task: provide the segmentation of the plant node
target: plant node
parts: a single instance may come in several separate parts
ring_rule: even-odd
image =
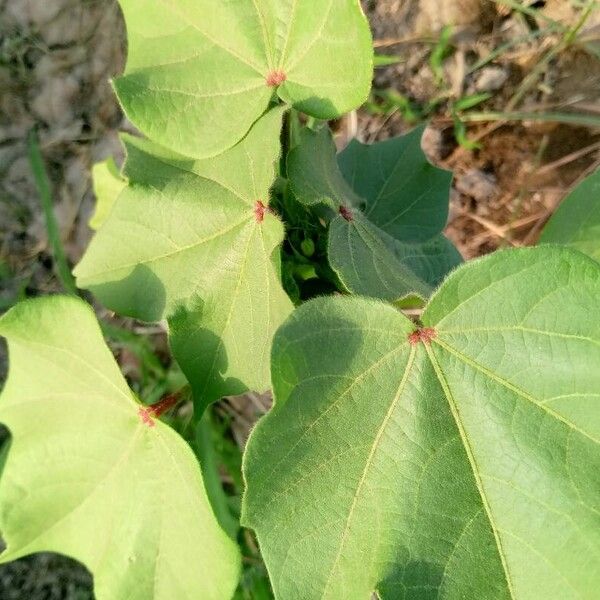
[[[425,344],[429,344],[436,337],[437,333],[434,328],[420,328],[409,334],[408,339],[410,344],[414,346],[421,342]]]
[[[175,406],[179,401],[182,394],[178,393],[170,394],[158,402],[147,407],[140,407],[138,413],[143,423],[149,427],[154,427],[155,425],[154,419],[158,418],[163,414]]]
[[[351,222],[354,220],[352,210],[347,207],[342,205],[339,209],[339,213],[346,221]]]
[[[268,74],[266,78],[266,82],[269,87],[276,87],[282,84],[286,81],[287,77],[286,73],[281,70],[274,70]]]
[[[271,212],[270,208],[264,205],[263,201],[258,200],[255,204],[254,210],[255,218],[257,223],[262,223],[267,212]]]

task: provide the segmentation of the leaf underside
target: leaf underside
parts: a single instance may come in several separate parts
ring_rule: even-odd
[[[134,398],[102,338],[94,313],[82,300],[56,296],[22,302],[0,319],[0,334],[8,338],[11,368],[0,402],[0,420],[11,430],[12,440],[0,483],[0,527],[8,548],[0,557],[2,563],[39,551],[55,551],[82,561],[94,575],[95,597],[99,600],[161,600],[185,598],[229,599],[238,580],[239,558],[237,547],[218,526],[205,491],[197,460],[184,440],[157,419],[151,428],[138,414],[141,406]]]
[[[281,286],[275,254],[283,238],[283,227],[278,218],[265,209],[262,221],[256,218],[256,203],[268,206],[270,186],[274,177],[274,165],[280,154],[279,135],[283,110],[277,108],[260,119],[242,142],[219,157],[198,161],[183,157],[146,141],[129,137],[124,139],[128,155],[124,172],[130,183],[117,200],[109,216],[92,241],[84,257],[75,270],[78,285],[91,290],[102,303],[118,313],[149,321],[170,319],[172,351],[194,389],[199,416],[206,405],[226,395],[242,393],[248,389],[263,391],[269,387],[269,350],[273,333],[293,308]]]
[[[587,254],[600,262],[600,169],[582,182],[566,197],[545,227],[540,238],[540,243],[555,243],[569,246]]]
[[[414,294],[427,298],[447,273],[463,261],[456,249],[442,234],[448,215],[448,201],[452,174],[432,166],[427,160],[420,145],[423,128],[418,128],[408,135],[368,146],[354,140],[336,159],[334,142],[329,131],[325,128],[317,132],[303,131],[300,142],[288,157],[288,172],[292,188],[299,201],[306,205],[327,205],[330,222],[328,250],[329,262],[346,288],[351,292],[392,301]]]
[[[456,270],[430,300],[422,319],[430,342],[415,340],[414,325],[395,309],[374,300],[341,297],[317,299],[298,309],[281,328],[274,341],[272,376],[276,405],[251,434],[245,460],[247,487],[242,521],[255,529],[278,598],[365,599],[376,589],[382,599],[420,598],[555,599],[595,598],[600,585],[600,266],[583,255],[567,249],[545,248],[500,252]]]
[[[126,114],[135,125],[152,139],[185,155],[203,158],[220,154],[238,142],[265,111],[275,96],[301,111],[321,119],[334,118],[359,106],[367,97],[371,84],[373,51],[368,23],[357,0],[325,0],[316,11],[313,0],[236,0],[225,2],[210,0],[120,0],[128,30],[128,60],[125,74],[115,81],[115,89]]]

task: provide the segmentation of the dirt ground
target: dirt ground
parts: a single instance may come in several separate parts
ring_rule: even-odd
[[[581,15],[574,0],[553,0],[521,3],[536,6],[536,17],[525,16],[493,0],[363,0],[363,5],[372,25],[377,53],[399,56],[399,63],[375,71],[375,90],[396,92],[415,106],[425,106],[441,95],[443,99],[432,112],[423,145],[431,160],[455,172],[447,233],[468,259],[504,246],[534,244],[542,226],[571,186],[600,164],[600,129],[530,120],[477,123],[468,127],[468,136],[481,146],[471,151],[457,144],[450,109],[456,100],[480,92],[492,95],[476,111],[503,111],[514,102],[513,109],[523,112],[548,110],[600,117],[600,14],[592,13],[578,32],[578,42],[563,48],[564,30],[575,27]],[[124,28],[116,0],[0,0],[0,313],[19,298],[58,291],[40,205],[27,154],[27,135],[35,126],[54,188],[55,207],[68,257],[75,264],[91,238],[87,222],[93,206],[90,165],[120,151],[117,132],[128,127],[116,103],[108,80],[123,69],[125,52]],[[89,575],[65,559],[44,555],[0,567],[0,598],[74,599],[91,598]],[[341,138],[355,136],[369,142],[400,134],[413,127],[402,110],[393,109],[381,114],[366,107],[336,125]],[[432,68],[432,56],[444,27],[452,24],[451,49],[441,62],[443,84]],[[0,346],[0,383],[5,373],[7,356]],[[234,403],[231,408],[245,421],[254,418]],[[544,34],[549,22],[556,24],[558,33]],[[495,60],[477,65],[502,48]],[[553,49],[560,49],[539,69]],[[531,73],[538,73],[532,82],[527,83]]]
[[[432,161],[454,171],[454,181],[450,219],[447,232],[466,258],[473,258],[503,246],[535,244],[543,225],[571,187],[600,164],[600,129],[531,121],[488,123],[470,126],[469,135],[480,143],[481,149],[468,151],[456,144],[446,102],[433,117],[423,144]],[[452,24],[455,52],[444,62],[444,74],[452,99],[479,92],[490,92],[494,95],[483,107],[490,111],[505,111],[528,76],[561,39],[560,35],[539,35],[547,25],[546,18],[555,19],[566,27],[573,27],[580,15],[569,0],[522,3],[537,6],[541,16],[537,19],[527,19],[492,0],[458,0],[451,2],[436,0],[376,0],[363,2],[373,28],[376,48],[379,52],[407,57],[400,64],[376,71],[375,87],[393,89],[414,102],[423,104],[440,93],[429,63],[433,39],[444,25]],[[597,8],[588,18],[580,34],[581,43],[565,49],[548,63],[516,109],[522,112],[533,112],[543,109],[593,115],[600,115],[600,62],[599,57],[600,13]],[[403,133],[408,127],[399,111],[385,118],[362,113],[355,132],[367,142]],[[512,45],[493,61],[473,71],[473,66],[507,44]]]

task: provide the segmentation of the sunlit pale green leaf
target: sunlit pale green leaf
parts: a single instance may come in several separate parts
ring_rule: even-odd
[[[395,308],[374,300],[340,297],[315,299],[298,309],[279,330],[274,343],[272,371],[275,406],[253,431],[245,457],[246,492],[243,521],[255,529],[278,598],[365,600],[375,589],[382,600],[416,599],[555,600],[595,598],[600,587],[600,291],[600,266],[584,255],[567,249],[547,247],[501,252],[457,269],[430,300],[418,328]]]
[[[308,205],[325,205],[330,219],[329,246],[329,261],[348,291],[395,301],[414,292],[427,298],[432,290],[449,271],[462,261],[455,247],[440,233],[447,221],[451,173],[432,166],[427,160],[420,146],[422,128],[418,128],[406,136],[367,146],[354,140],[336,159],[334,144],[328,128],[316,132],[307,129],[302,132],[300,144],[288,155],[288,171],[293,191],[299,200]]]
[[[56,296],[27,301],[18,305],[0,319],[0,334],[8,339],[11,371],[0,399],[0,421],[9,428],[13,438],[0,481],[0,526],[7,548],[0,558],[3,563],[37,551],[55,551],[82,561],[94,575],[95,596],[99,600],[178,600],[182,598],[230,599],[238,579],[239,557],[236,546],[219,527],[208,501],[198,464],[189,446],[170,428],[152,417],[140,418],[141,405],[129,389],[104,341],[92,310],[80,299]]]
[[[540,243],[556,243],[573,247],[600,261],[600,169],[577,186],[563,201],[544,229],[540,239]]]
[[[237,394],[249,389],[264,391],[269,387],[269,352],[272,335],[291,309],[291,303],[282,289],[277,266],[279,245],[284,236],[282,222],[268,211],[269,188],[274,178],[274,165],[280,154],[279,139],[282,111],[278,108],[259,120],[245,139],[223,155],[210,159],[195,161],[136,138],[124,138],[128,156],[124,172],[129,181],[75,272],[79,286],[90,289],[106,306],[119,313],[150,321],[170,318],[172,330],[171,342],[176,357],[194,388],[198,408],[227,394]]]
[[[275,96],[304,112],[322,119],[334,118],[360,105],[367,97],[371,81],[373,52],[368,24],[357,0],[324,0],[317,8],[313,0],[237,0],[222,2],[211,0],[120,0],[127,26],[129,47],[126,73],[114,83],[117,93],[127,115],[135,125],[154,140],[183,154],[200,158],[219,154],[238,142],[267,108]]]
[[[92,169],[92,175],[94,191],[96,198],[96,204],[95,211],[89,222],[90,228],[97,230],[104,222],[108,216],[117,198],[121,192],[127,185],[126,179],[121,176],[113,158],[112,157],[103,162],[96,164]]]

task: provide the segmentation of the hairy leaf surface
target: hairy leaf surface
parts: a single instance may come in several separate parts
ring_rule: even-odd
[[[324,204],[329,207],[330,224],[328,253],[330,264],[349,291],[393,301],[414,293],[426,298],[447,273],[462,261],[455,247],[441,234],[447,219],[451,173],[433,167],[427,160],[420,146],[422,127],[405,136],[368,146],[354,141],[336,158],[334,143],[328,128],[316,132],[307,129],[302,132],[300,144],[288,155],[288,171],[293,191],[299,200],[308,205]]]
[[[360,105],[366,98],[370,87],[372,71],[372,48],[369,26],[357,0],[324,0],[317,8],[313,0],[238,0],[223,2],[211,0],[120,0],[127,24],[129,47],[126,74],[115,81],[115,88],[126,113],[133,123],[152,139],[185,155],[203,158],[221,153],[238,142],[267,108],[275,95],[301,111],[321,119],[334,118]]]
[[[79,286],[90,289],[106,306],[119,313],[150,321],[169,317],[172,327],[172,346],[176,357],[193,386],[199,408],[225,395],[243,393],[247,388],[261,391],[269,388],[269,351],[273,333],[291,310],[291,304],[280,284],[277,251],[283,236],[282,222],[268,211],[269,189],[274,177],[274,164],[280,153],[278,136],[283,112],[279,108],[265,115],[242,142],[221,156],[200,161],[185,158],[146,141],[129,137],[125,138],[128,156],[124,172],[129,181],[75,272]]]
[[[573,247],[600,261],[600,169],[582,182],[565,198],[544,229],[540,241],[542,243],[554,243],[566,245]]]
[[[0,419],[10,430],[13,438],[0,482],[0,527],[8,548],[0,557],[3,563],[37,551],[57,551],[83,562],[93,574],[97,600],[161,600],[186,598],[229,599],[236,586],[239,568],[238,548],[221,530],[209,504],[197,460],[184,440],[167,426],[149,416],[151,426],[140,417],[142,407],[128,387],[104,341],[92,310],[79,299],[57,296],[22,302],[0,319],[0,334],[8,339],[10,355],[10,373],[0,400]]]
[[[278,598],[363,600],[375,589],[382,599],[556,599],[595,598],[600,582],[600,265],[569,249],[543,248],[500,252],[457,269],[433,296],[422,318],[424,328],[415,333],[415,325],[394,308],[374,300],[341,297],[316,299],[299,308],[280,329],[274,341],[272,375],[276,405],[252,433],[245,460],[247,487],[243,519],[256,531]]]

